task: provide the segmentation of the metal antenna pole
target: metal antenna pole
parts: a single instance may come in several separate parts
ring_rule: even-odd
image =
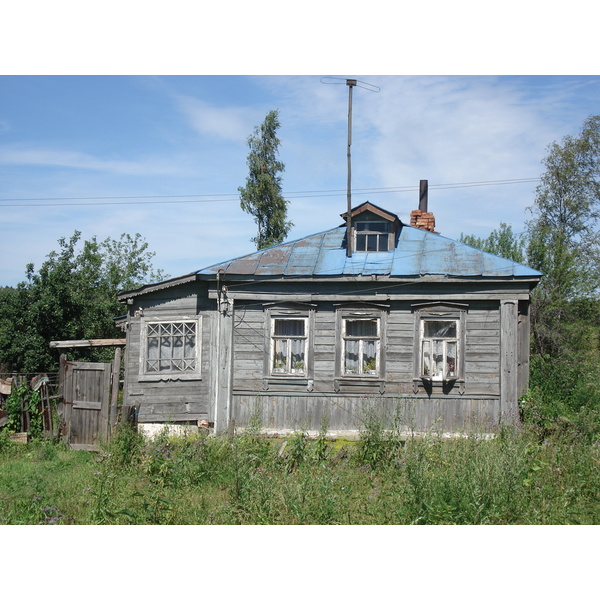
[[[352,257],[352,250],[351,207],[351,144],[352,122],[352,88],[356,86],[378,93],[380,88],[371,84],[354,79],[346,79],[345,82],[349,89],[348,120],[347,171],[348,169],[347,186],[347,215],[346,219],[347,233],[347,256]],[[320,82],[329,84],[330,83],[336,84],[342,82],[341,78],[335,77],[322,77]]]
[[[348,257],[352,257],[351,215],[352,206],[351,199],[351,167],[352,115],[352,88],[357,85],[357,80],[349,79],[345,81],[349,89],[348,120],[348,134],[347,157],[347,230],[347,251],[346,253]]]

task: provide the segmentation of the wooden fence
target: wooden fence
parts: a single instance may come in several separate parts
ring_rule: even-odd
[[[60,437],[62,424],[58,408],[58,403],[62,396],[59,390],[59,373],[11,373],[9,374],[0,374],[0,429],[7,427],[11,432],[11,437],[17,441],[27,441],[32,433],[40,433],[46,437]]]
[[[61,354],[59,372],[48,374],[31,374],[17,373],[1,375],[0,399],[0,428],[7,427],[16,441],[26,441],[34,434],[62,439],[72,449],[99,450],[101,443],[108,441],[117,424],[122,348],[125,340],[79,340],[51,343],[52,348],[88,347],[100,345],[115,347],[113,363],[72,362],[68,360],[66,354]]]

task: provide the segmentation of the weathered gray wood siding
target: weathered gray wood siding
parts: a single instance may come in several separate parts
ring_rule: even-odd
[[[499,422],[502,413],[501,400],[512,394],[515,383],[520,393],[527,380],[529,324],[525,289],[509,282],[505,288],[494,282],[484,289],[463,281],[464,295],[458,293],[461,287],[432,282],[406,288],[382,286],[386,294],[369,295],[364,283],[347,283],[347,287],[325,282],[319,286],[294,283],[284,293],[272,281],[229,293],[230,307],[219,316],[214,284],[190,282],[136,296],[129,308],[130,324],[127,334],[125,404],[140,404],[139,422],[193,422],[199,418],[224,424],[231,418],[239,428],[247,426],[252,416],[259,414],[264,427],[275,430],[318,429],[325,424],[331,431],[358,430],[367,413],[375,409],[384,420],[400,417],[403,428],[421,431],[436,428],[446,431],[463,431],[476,424],[489,429]],[[159,318],[166,321],[202,315],[201,377],[191,380],[142,381],[140,377],[141,309],[144,319]],[[462,352],[464,360],[463,379],[449,384],[427,384],[415,375],[415,354],[418,350],[417,307],[441,300],[459,305],[464,333]],[[381,369],[380,377],[352,380],[341,376],[340,313],[357,299],[373,303],[372,309],[381,311]],[[308,362],[312,365],[305,377],[272,377],[269,372],[270,331],[269,312],[277,301],[297,303],[310,316]],[[514,311],[506,311],[502,322],[501,301],[518,302],[518,324],[507,323]],[[501,349],[502,340],[511,339],[511,349]],[[502,388],[509,378],[510,388]]]
[[[234,393],[234,408],[232,416],[237,427],[245,427],[255,419],[266,432],[281,432],[302,431],[318,432],[323,426],[330,432],[351,433],[360,431],[371,417],[375,416],[383,426],[409,432],[423,432],[427,431],[467,433],[471,431],[492,431],[499,419],[499,402],[492,398],[419,398],[370,395],[308,394],[303,395],[251,394]]]
[[[269,379],[265,359],[269,351],[269,326],[267,312],[260,303],[237,301],[234,322],[234,353],[232,417],[240,427],[246,426],[251,416],[260,413],[264,427],[281,430],[303,428],[317,431],[325,421],[331,430],[356,430],[367,409],[374,405],[385,416],[401,412],[407,428],[427,429],[438,426],[450,431],[463,430],[476,422],[490,427],[498,422],[500,389],[500,334],[499,301],[469,301],[465,319],[466,334],[464,388],[456,384],[446,388],[437,383],[427,390],[420,382],[416,394],[413,389],[415,338],[414,301],[390,301],[385,312],[385,329],[382,333],[382,351],[385,367],[380,381],[350,381],[340,378],[336,370],[336,357],[340,350],[339,336],[336,328],[337,312],[344,303],[320,302],[314,304],[314,324],[310,340],[314,353],[314,370],[309,392],[306,380],[289,378],[284,380]]]
[[[531,331],[530,316],[530,305],[529,301],[520,301],[518,305],[518,378],[517,386],[519,398],[526,393],[529,385],[530,359],[530,335]]]
[[[479,395],[499,397],[500,391],[500,378],[499,374],[500,356],[500,315],[498,302],[483,302],[481,303],[470,303],[466,319],[465,378],[465,393]]]
[[[134,299],[134,303],[129,306],[130,324],[127,333],[127,360],[125,364],[125,388],[124,405],[139,405],[139,419],[140,423],[151,422],[191,422],[201,419],[208,419],[210,410],[209,401],[211,367],[210,363],[211,333],[215,303],[207,298],[207,289],[203,283],[190,283],[154,292]],[[202,316],[201,353],[201,370],[199,379],[185,380],[140,381],[141,341],[141,318],[134,315],[140,308],[143,312],[143,317],[148,318],[158,317],[167,321],[180,319],[184,316],[189,317]]]

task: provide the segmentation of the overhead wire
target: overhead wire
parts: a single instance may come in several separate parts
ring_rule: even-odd
[[[231,193],[220,193],[216,194],[150,195],[114,196],[84,196],[62,197],[22,198],[0,198],[0,203],[14,202],[16,204],[2,204],[1,207],[47,207],[70,206],[97,206],[149,204],[209,203],[224,202],[234,202],[239,200],[239,195]],[[476,187],[539,182],[538,178],[521,178],[498,180],[434,184],[430,184],[428,189],[455,189]],[[305,199],[336,196],[346,193],[346,190],[338,189],[330,190],[314,190],[285,192],[283,196],[289,199]],[[400,186],[392,187],[357,188],[352,191],[354,195],[397,193],[403,193],[418,190],[418,186]]]

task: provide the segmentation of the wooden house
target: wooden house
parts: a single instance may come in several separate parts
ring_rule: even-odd
[[[325,426],[332,435],[355,435],[372,410],[410,431],[462,432],[473,426],[490,432],[501,421],[514,421],[518,414],[518,399],[529,383],[529,298],[541,275],[528,267],[445,238],[434,231],[435,220],[425,207],[411,213],[411,224],[404,224],[398,216],[367,201],[343,216],[344,224],[331,229],[205,268],[187,275],[119,294],[127,307],[124,405],[136,407],[141,428],[164,423],[192,426],[210,426],[217,433],[246,427],[257,419],[265,432],[318,431]]]

